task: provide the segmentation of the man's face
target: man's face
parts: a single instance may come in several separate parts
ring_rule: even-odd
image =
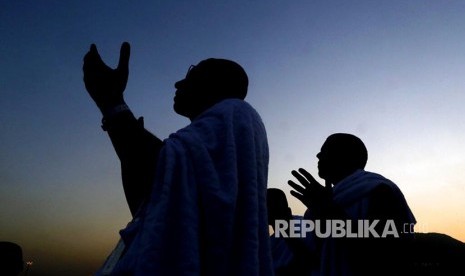
[[[191,65],[187,73],[185,78],[175,83],[176,93],[174,99],[174,107],[175,112],[181,115],[192,119],[202,111],[204,110],[209,100],[208,97],[208,72],[202,66],[196,65],[198,66]]]
[[[329,160],[328,153],[324,146],[325,145],[323,145],[320,151],[316,156],[318,159],[318,174],[321,178],[326,180],[326,176],[327,178],[329,168],[328,168],[330,160],[329,162]]]
[[[318,160],[318,173],[321,178],[325,180],[329,180],[329,181],[333,180],[333,176],[339,172],[343,168],[344,164],[343,164],[339,154],[342,154],[332,145],[327,140],[323,145],[320,151],[317,155]]]
[[[176,92],[174,99],[174,104],[173,109],[174,107],[175,112],[183,116],[189,117],[192,100],[193,97],[196,93],[195,80],[193,75],[195,66],[191,64],[185,77],[185,78],[175,83]]]

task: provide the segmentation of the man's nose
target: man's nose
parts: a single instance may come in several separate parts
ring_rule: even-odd
[[[185,83],[185,79],[179,81],[177,81],[174,86],[177,90],[178,89],[182,88]]]

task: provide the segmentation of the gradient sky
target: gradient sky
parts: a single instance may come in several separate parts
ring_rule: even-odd
[[[23,248],[26,259],[35,261],[29,275],[89,275],[101,264],[118,239],[118,232],[130,219],[120,180],[119,162],[107,136],[100,127],[100,114],[85,90],[82,80],[82,58],[91,43],[96,43],[103,59],[111,66],[117,65],[120,44],[124,41],[131,42],[130,76],[125,98],[136,116],[144,116],[147,128],[162,139],[190,122],[172,112],[173,83],[184,76],[189,66],[209,57],[229,58],[239,62],[248,72],[250,80],[248,101],[261,113],[268,131],[270,150],[269,186],[285,189],[295,214],[303,214],[304,206],[290,196],[287,184],[292,169],[304,167],[317,177],[316,156],[327,135],[337,132],[354,133],[365,142],[369,151],[367,170],[380,173],[397,183],[404,193],[418,221],[417,231],[440,232],[465,241],[465,100],[465,1],[228,1],[136,1],[56,1],[0,1],[0,239],[19,243]]]

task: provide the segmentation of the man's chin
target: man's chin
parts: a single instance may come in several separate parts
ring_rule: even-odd
[[[174,104],[173,106],[173,110],[176,111],[174,112],[182,116],[184,116],[182,110],[181,108],[180,110],[180,108],[175,105],[177,104]]]
[[[178,114],[185,117],[189,118],[189,113],[187,109],[182,107],[182,106],[176,103],[176,100],[173,105],[173,110]]]

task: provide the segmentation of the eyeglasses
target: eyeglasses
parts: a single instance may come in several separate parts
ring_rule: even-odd
[[[191,70],[197,66],[193,65],[190,65],[190,67],[189,67],[185,77],[186,79],[190,73]]]

